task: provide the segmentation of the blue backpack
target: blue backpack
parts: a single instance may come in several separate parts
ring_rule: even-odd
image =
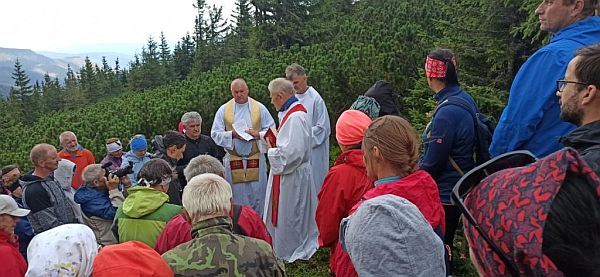
[[[472,115],[475,125],[475,130],[476,138],[474,150],[474,154],[475,166],[480,165],[491,159],[491,156],[489,152],[489,147],[491,143],[494,130],[494,126],[487,116],[479,112],[479,111],[475,105],[471,105],[461,98],[455,97],[450,97],[437,107],[436,111],[444,105],[456,105],[466,110]]]

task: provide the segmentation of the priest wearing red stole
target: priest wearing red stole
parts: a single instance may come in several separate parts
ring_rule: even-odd
[[[277,78],[270,82],[268,88],[270,92],[271,102],[279,113],[279,126],[277,132],[268,132],[264,139],[269,148],[267,154],[271,167],[268,180],[264,217],[268,229],[273,239],[273,246],[276,256],[288,262],[293,262],[298,259],[307,260],[315,253],[318,247],[318,231],[315,219],[317,200],[317,193],[314,188],[310,162],[311,152],[311,124],[305,107],[299,103],[294,94],[293,83],[283,78]],[[275,137],[269,135],[275,133]]]

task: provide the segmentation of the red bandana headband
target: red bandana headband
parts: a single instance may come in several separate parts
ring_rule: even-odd
[[[484,179],[470,194],[465,201],[465,205],[483,230],[502,250],[508,259],[513,261],[522,276],[563,276],[552,261],[542,252],[544,226],[554,199],[566,178],[568,172],[583,176],[591,183],[595,185],[596,192],[600,196],[600,179],[594,172],[580,157],[574,149],[568,148],[556,152],[528,166],[508,169],[500,171]],[[485,276],[510,276],[509,272],[500,259],[469,222],[465,220],[464,224],[468,242],[477,257]]]
[[[447,67],[446,62],[430,58],[431,57],[427,56],[425,67],[426,75],[429,78],[442,78],[446,77],[446,75]],[[454,57],[453,57],[451,61],[456,68],[456,61]]]

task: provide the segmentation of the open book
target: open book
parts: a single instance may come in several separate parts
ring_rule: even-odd
[[[276,138],[278,133],[276,129],[272,127],[268,129],[263,137],[268,146],[268,141],[270,141],[272,147],[276,147]]]

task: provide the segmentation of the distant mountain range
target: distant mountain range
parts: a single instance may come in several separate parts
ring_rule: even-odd
[[[119,57],[119,63],[121,68],[128,67],[129,61],[133,60],[133,55],[117,53],[104,53],[100,52],[73,54],[58,53],[41,51],[37,52],[28,49],[0,48],[0,97],[5,97],[9,95],[10,89],[14,83],[12,75],[17,57],[31,81],[31,85],[35,84],[36,80],[42,82],[44,74],[48,73],[52,78],[57,77],[62,82],[66,75],[68,65],[70,65],[74,72],[78,72],[83,64],[86,56],[95,64],[101,65],[103,56],[105,57],[110,66],[114,68],[116,58]]]

